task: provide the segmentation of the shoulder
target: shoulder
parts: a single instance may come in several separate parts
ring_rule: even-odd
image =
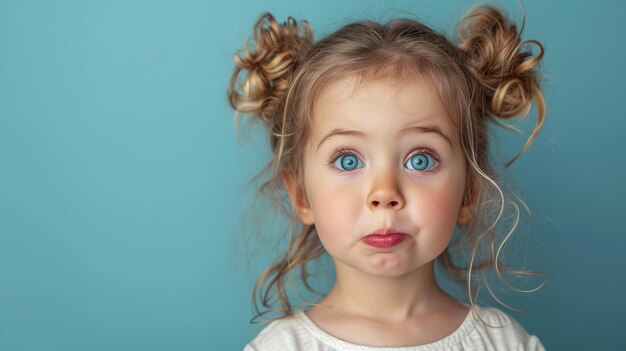
[[[484,345],[488,345],[494,349],[521,350],[545,350],[543,346],[537,337],[528,333],[516,320],[506,313],[494,307],[488,307],[476,306],[476,309],[469,312],[476,321],[476,326],[472,338]]]
[[[305,328],[298,320],[297,314],[289,316],[273,321],[262,330],[250,343],[245,346],[244,351],[284,350],[295,349],[301,349],[308,344],[308,334]]]

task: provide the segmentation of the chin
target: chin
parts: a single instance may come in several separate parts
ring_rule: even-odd
[[[373,257],[367,262],[367,266],[362,269],[367,273],[373,275],[380,276],[395,277],[404,275],[415,269],[407,264],[406,260],[402,260],[397,257],[382,257],[379,254],[378,257]]]

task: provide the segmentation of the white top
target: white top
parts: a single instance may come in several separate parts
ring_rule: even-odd
[[[500,328],[493,328],[485,325],[470,312],[459,327],[447,337],[428,344],[405,347],[375,347],[355,344],[347,342],[336,337],[321,329],[302,311],[297,312],[291,316],[272,322],[258,334],[254,340],[245,346],[243,351],[273,351],[277,350],[338,351],[356,350],[363,351],[422,351],[445,350],[528,350],[546,351],[544,347],[536,336],[528,334],[519,323],[505,313],[496,308],[476,306],[476,310],[487,323],[494,326],[504,326]]]

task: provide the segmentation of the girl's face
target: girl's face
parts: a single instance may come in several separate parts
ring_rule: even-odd
[[[462,206],[466,175],[466,169],[459,139],[459,131],[448,116],[437,94],[424,82],[414,79],[400,84],[387,79],[363,81],[355,91],[352,76],[326,86],[315,106],[310,140],[304,158],[304,184],[305,196],[296,207],[298,215],[305,224],[314,224],[322,244],[335,261],[374,275],[397,276],[411,272],[435,259],[447,247],[457,223],[465,221],[466,208]],[[381,229],[401,233],[404,240],[395,246],[382,248],[369,245],[361,239]]]

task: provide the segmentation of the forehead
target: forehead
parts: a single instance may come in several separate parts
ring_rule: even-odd
[[[312,133],[313,139],[318,138],[326,131],[336,128],[379,131],[383,129],[392,129],[396,127],[420,123],[437,126],[449,136],[458,135],[458,121],[454,121],[448,114],[440,97],[428,81],[420,78],[404,79],[400,80],[389,77],[374,78],[360,80],[355,74],[333,81],[322,88],[315,102],[313,110]]]

